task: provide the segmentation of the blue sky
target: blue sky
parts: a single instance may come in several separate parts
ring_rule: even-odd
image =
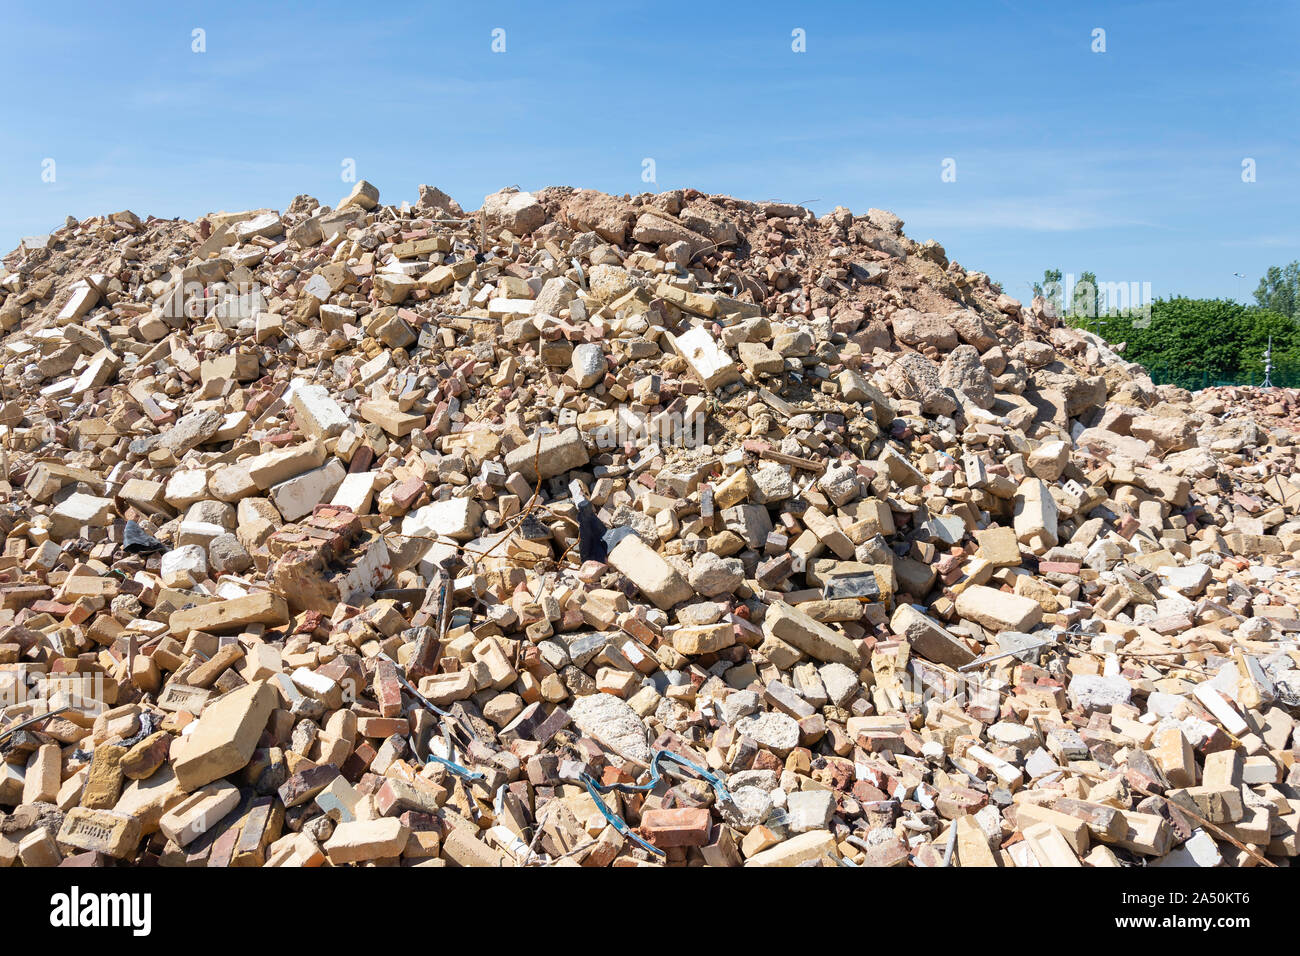
[[[815,209],[885,207],[904,217],[910,237],[938,239],[965,268],[985,271],[1019,298],[1046,267],[1096,272],[1102,281],[1150,282],[1154,295],[1248,297],[1265,268],[1300,257],[1299,5],[1293,2],[914,2],[709,4],[697,2],[539,3],[252,3],[8,3],[0,32],[0,75],[8,92],[0,126],[0,245],[84,216],[123,209],[169,217],[264,206],[282,208],[303,191],[332,204],[349,191],[340,176],[345,158],[391,202],[415,199],[418,183],[436,184],[471,209],[499,186],[581,185],[618,193],[691,187],[750,198],[803,202]],[[205,30],[206,53],[191,52],[194,29]],[[1241,181],[1245,158],[1255,160],[1256,182]],[[1095,28],[1105,29],[1105,53],[1092,52]],[[646,158],[654,159],[656,183],[641,181]],[[491,51],[496,28],[505,30],[505,53]],[[956,181],[942,181],[944,159],[955,160]],[[804,30],[806,53],[791,50],[795,29]],[[54,182],[41,180],[47,159],[54,160]]]

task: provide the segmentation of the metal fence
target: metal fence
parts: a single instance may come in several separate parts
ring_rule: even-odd
[[[1154,385],[1173,384],[1192,391],[1206,388],[1224,386],[1261,386],[1265,377],[1262,370],[1248,372],[1233,379],[1223,379],[1208,371],[1181,369],[1175,367],[1155,365],[1147,368]],[[1270,375],[1270,382],[1273,387],[1300,388],[1300,364],[1287,363],[1274,367]]]

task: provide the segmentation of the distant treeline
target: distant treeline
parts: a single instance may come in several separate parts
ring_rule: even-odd
[[[1287,266],[1270,268],[1255,292],[1255,306],[1224,299],[1169,298],[1142,304],[1129,302],[1120,307],[1104,302],[1094,275],[1086,271],[1070,289],[1071,307],[1063,308],[1060,270],[1046,270],[1043,283],[1035,286],[1035,292],[1046,296],[1071,325],[1094,331],[1112,344],[1127,343],[1123,356],[1148,368],[1158,382],[1172,381],[1190,387],[1218,384],[1259,384],[1264,378],[1265,352],[1272,337],[1272,384],[1300,386],[1300,261]]]

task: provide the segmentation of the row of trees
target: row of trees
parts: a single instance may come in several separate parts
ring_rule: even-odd
[[[1143,364],[1157,381],[1172,381],[1192,388],[1222,382],[1259,384],[1264,375],[1265,351],[1272,341],[1273,384],[1300,385],[1300,261],[1269,269],[1255,292],[1255,306],[1226,299],[1194,299],[1179,297],[1139,303],[1107,301],[1116,286],[1098,283],[1093,272],[1083,272],[1074,286],[1065,287],[1060,270],[1045,270],[1043,282],[1034,284],[1035,294],[1046,297],[1054,310],[1075,326],[1089,329],[1112,343],[1126,343],[1125,358]],[[1067,309],[1064,299],[1068,295],[1071,301]]]
[[[1065,308],[1064,300],[1068,284],[1063,282],[1064,275],[1060,269],[1047,269],[1041,282],[1033,284],[1034,294],[1045,296],[1054,306],[1058,314],[1093,316],[1105,315],[1127,307],[1129,303],[1108,301],[1107,292],[1115,284],[1099,283],[1096,274],[1090,271],[1081,272],[1078,281],[1068,286],[1070,300],[1069,307]],[[1300,259],[1283,266],[1271,266],[1261,279],[1253,295],[1258,308],[1295,319],[1300,320]]]
[[[1060,269],[1049,269],[1044,271],[1043,283],[1033,283],[1034,295],[1045,297],[1056,314],[1075,314],[1092,317],[1102,314],[1107,308],[1105,292],[1100,288],[1095,272],[1086,271],[1081,274],[1078,281],[1072,285],[1064,281],[1065,277]],[[1064,301],[1068,293],[1071,300],[1067,310]]]
[[[1300,261],[1293,261],[1284,267],[1270,266],[1253,295],[1259,307],[1300,320]]]

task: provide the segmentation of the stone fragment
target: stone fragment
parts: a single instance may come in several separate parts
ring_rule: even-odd
[[[976,655],[954,635],[937,622],[908,604],[900,604],[890,621],[890,628],[894,634],[908,642],[913,652],[929,660],[952,667],[959,667],[974,660]]]
[[[193,732],[172,745],[172,764],[178,784],[186,791],[193,791],[240,769],[247,765],[276,703],[276,694],[268,683],[258,682],[237,689],[205,707]]]
[[[505,455],[505,467],[507,472],[517,472],[530,482],[553,477],[586,464],[590,460],[586,446],[577,428],[570,428],[556,433],[546,434],[539,433]]]
[[[111,810],[93,810],[75,806],[66,815],[58,832],[57,843],[68,851],[81,852],[96,852],[120,860],[131,860],[135,855],[143,833],[140,819],[128,813]]]
[[[764,633],[778,638],[792,645],[817,660],[855,666],[859,659],[859,650],[851,640],[828,626],[814,620],[796,608],[782,602],[776,602],[769,607],[763,623]]]
[[[827,830],[812,830],[792,837],[749,857],[745,863],[745,867],[794,867],[806,862],[828,859],[832,862],[838,862],[839,855],[834,836]]]
[[[647,763],[651,756],[645,725],[627,703],[609,694],[596,693],[578,697],[569,709],[569,717],[581,731],[624,758],[641,763]]]
[[[292,401],[295,413],[295,421],[305,434],[312,438],[322,440],[340,435],[352,422],[341,407],[322,385],[301,385],[294,389]]]
[[[1039,603],[1033,599],[1005,592],[981,585],[972,585],[961,592],[956,601],[956,612],[962,617],[969,618],[992,630],[1026,632],[1030,631],[1041,621],[1043,612]]]
[[[698,326],[672,340],[678,353],[686,362],[700,382],[710,391],[714,391],[740,378],[739,366],[717,344],[707,330]]]
[[[610,551],[608,558],[610,565],[622,573],[650,600],[659,608],[666,610],[694,596],[694,590],[682,575],[634,534],[628,534]]]
[[[336,865],[388,858],[395,858],[401,855],[408,842],[409,830],[399,819],[387,817],[371,820],[357,820],[341,823],[336,826],[332,835],[324,844],[323,848],[331,863]]]

